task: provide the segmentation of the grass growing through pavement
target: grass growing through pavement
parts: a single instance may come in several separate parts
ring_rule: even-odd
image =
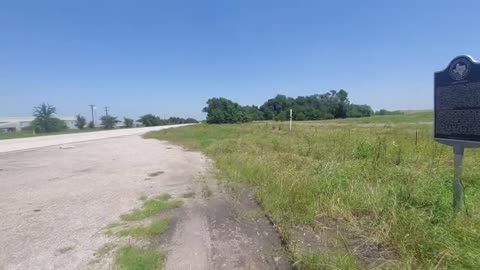
[[[100,257],[101,257],[107,254],[111,251],[116,248],[116,245],[112,243],[106,243],[95,252],[95,256]]]
[[[123,225],[122,223],[118,222],[113,222],[115,223],[111,223],[107,225],[104,229],[112,229],[120,226]]]
[[[154,270],[163,269],[165,259],[165,255],[157,250],[151,249],[143,249],[132,246],[127,246],[119,249],[116,254],[115,259],[115,269],[124,270]]]
[[[186,193],[185,193],[181,196],[184,198],[191,198],[195,197],[195,192],[188,192]]]
[[[141,220],[161,212],[168,209],[177,208],[183,205],[183,201],[179,200],[175,200],[171,201],[168,199],[172,198],[168,194],[164,194],[144,201],[142,208],[134,210],[132,213],[122,215],[120,218],[125,221],[134,221]]]
[[[209,186],[206,182],[204,182],[202,188],[202,194],[204,198],[206,198],[211,197],[212,193],[213,193]]]
[[[154,270],[163,269],[166,256],[164,253],[152,248],[138,248],[133,245],[129,245],[118,249],[115,256],[114,263],[114,268],[122,270]],[[170,218],[164,218],[157,220],[153,220],[148,226],[125,227],[118,230],[113,230],[118,227],[128,224],[128,222],[123,223],[117,222],[106,226],[105,234],[112,236],[114,235],[120,237],[130,236],[142,240],[159,236],[166,232],[170,223]],[[170,201],[171,195],[165,194],[149,199],[144,194],[141,198],[143,201],[143,206],[139,209],[134,210],[132,213],[120,216],[123,221],[136,221],[141,220],[159,213],[165,210],[180,207],[184,202],[180,200],[176,200]],[[117,247],[115,244],[108,243],[96,251],[96,257],[101,257],[110,252]]]
[[[153,221],[150,225],[146,226],[140,226],[136,227],[128,228],[118,231],[115,235],[122,237],[126,236],[130,236],[136,238],[142,238],[149,237],[158,236],[164,233],[168,228],[170,222],[170,218],[163,218],[163,219],[155,221]]]
[[[295,123],[292,131],[288,132],[288,123],[263,122],[235,125],[196,125],[146,134],[147,138],[164,139],[200,150],[213,159],[222,179],[247,182],[257,187],[256,196],[264,209],[283,229],[298,225],[319,227],[325,219],[333,220],[346,226],[364,239],[365,243],[376,243],[393,251],[397,260],[390,266],[402,269],[476,269],[480,263],[480,208],[474,206],[480,204],[480,152],[469,148],[465,154],[464,182],[468,215],[464,212],[455,218],[452,212],[451,182],[453,173],[451,148],[434,142],[432,138],[432,113],[424,113],[366,118]],[[338,268],[350,264],[348,254],[329,255],[317,249],[316,254],[294,254],[298,264],[307,269],[315,269],[316,259],[324,261],[325,255],[329,258],[328,262]]]

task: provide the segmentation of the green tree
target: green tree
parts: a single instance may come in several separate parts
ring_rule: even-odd
[[[283,95],[278,95],[264,103],[260,108],[261,111],[265,120],[280,120],[289,118],[288,111],[293,108],[294,120],[316,120],[351,117],[366,117],[372,114],[368,112],[368,108],[357,106],[366,106],[351,104],[348,98],[348,92],[342,89],[340,91],[332,90],[323,94],[316,94],[308,96],[299,96],[296,98],[287,97]]]
[[[303,121],[306,120],[305,113],[304,115],[303,111],[299,111],[301,112],[295,113],[295,120],[299,121]]]
[[[385,109],[382,109],[374,113],[377,115],[396,115],[405,114],[401,111],[389,111]]]
[[[187,118],[186,120],[185,118],[185,123],[198,123],[198,120],[197,120],[193,118]]]
[[[132,128],[134,125],[134,123],[133,119],[128,118],[124,117],[124,123],[126,128]]]
[[[56,112],[56,108],[53,106],[46,103],[42,103],[39,107],[34,107],[34,114],[35,118],[32,123],[34,130],[38,132],[55,132],[67,129],[65,122],[53,116]]]
[[[86,124],[86,120],[85,117],[84,117],[79,114],[77,116],[76,114],[76,119],[75,126],[79,129],[84,129]]]
[[[254,121],[263,120],[264,118],[263,114],[257,106],[253,105],[251,106],[244,106],[243,109],[248,121]]]
[[[207,123],[238,123],[259,120],[272,120],[283,121],[289,119],[289,111],[293,108],[294,120],[316,120],[351,117],[369,117],[373,113],[371,109],[368,105],[359,105],[350,103],[347,91],[341,89],[339,90],[332,90],[323,94],[316,94],[308,96],[300,96],[296,98],[288,97],[284,95],[278,95],[267,101],[259,108],[255,105],[249,106],[241,106],[234,102],[224,98],[212,98],[207,101],[207,106],[203,110],[207,115]],[[380,113],[386,113],[384,110]]]
[[[118,122],[121,122],[117,120],[117,117],[115,117],[107,115],[108,116],[102,116],[100,120],[101,120],[102,125],[104,128],[105,129],[113,129]]]
[[[168,124],[180,124],[193,123],[197,123],[199,122],[195,119],[191,118],[183,119],[185,118],[175,117],[170,117],[167,121]]]
[[[337,110],[335,116],[337,118],[346,118],[348,109],[350,103],[348,99],[348,93],[344,90],[342,89],[338,91],[335,96],[335,101],[337,104]]]
[[[280,117],[275,117],[277,116],[285,111],[290,109],[295,101],[293,98],[288,98],[284,95],[279,94],[275,97],[271,99],[270,99],[261,106],[260,109],[263,113],[265,119],[270,120],[274,119],[278,119]],[[281,119],[284,116],[280,116]]]
[[[348,108],[347,115],[347,117],[368,117],[372,115],[373,113],[373,111],[370,106],[366,105],[362,105],[350,104]]]
[[[90,121],[88,125],[88,128],[92,129],[96,127],[95,126],[93,122],[94,121]]]
[[[275,116],[274,116],[273,120],[278,122],[283,121],[285,120],[283,119],[282,121],[281,117],[282,119],[281,115],[277,115]]]
[[[160,119],[161,118],[152,114],[147,114],[142,116],[141,116],[138,121],[139,122],[140,122],[145,126],[158,126],[166,123]]]
[[[240,123],[248,121],[244,108],[238,104],[224,98],[212,98],[207,101],[207,106],[202,111],[207,113],[207,123],[213,124],[234,123]]]

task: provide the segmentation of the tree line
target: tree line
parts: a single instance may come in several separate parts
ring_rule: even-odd
[[[308,120],[321,120],[338,118],[359,117],[368,117],[374,114],[370,106],[354,104],[349,101],[347,92],[343,89],[338,91],[332,90],[324,94],[318,94],[307,96],[301,96],[294,98],[283,95],[279,95],[267,101],[259,107],[254,105],[248,106],[242,106],[230,100],[223,98],[212,98],[207,101],[207,105],[203,110],[207,115],[207,123],[219,124],[224,123],[238,123],[262,120],[269,120],[284,121],[289,119],[290,109],[293,109],[293,120],[301,121]]]
[[[35,132],[43,133],[54,132],[58,132],[68,128],[65,122],[55,116],[56,112],[56,107],[46,103],[42,103],[42,104],[34,108],[33,116],[36,116],[32,123],[32,127]],[[152,114],[147,114],[142,116],[136,121],[140,123],[140,126],[158,126],[162,125],[175,124],[198,123],[198,121],[192,118],[171,117],[167,119],[162,119],[159,117]],[[107,129],[113,129],[121,122],[118,118],[110,115],[105,115],[100,118],[102,128]],[[95,124],[91,120],[87,126],[87,121],[85,117],[79,114],[75,118],[75,125],[78,129],[91,128],[91,129],[95,128]],[[135,122],[132,118],[123,117],[123,128],[132,128],[136,126]]]
[[[405,113],[403,112],[398,110],[394,111],[389,111],[385,109],[380,109],[380,110],[375,112],[375,115],[401,115]]]
[[[151,114],[148,114],[141,116],[137,121],[141,123],[145,126],[156,126],[174,124],[184,124],[193,123],[197,123],[199,122],[195,119],[191,118],[186,118],[186,119],[178,117],[171,117],[167,119],[162,119],[158,116]]]

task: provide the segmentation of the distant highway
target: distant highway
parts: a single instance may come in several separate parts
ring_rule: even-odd
[[[0,140],[0,153],[4,153],[18,151],[26,150],[57,145],[63,145],[80,142],[104,139],[125,136],[143,134],[148,132],[190,125],[193,124],[183,124],[181,125],[173,125],[149,127],[140,128],[122,129],[99,131],[82,133],[68,134],[44,136],[33,137],[3,140]]]

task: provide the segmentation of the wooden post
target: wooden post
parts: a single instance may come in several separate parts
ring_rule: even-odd
[[[289,129],[291,132],[292,128],[292,124],[293,112],[291,108],[290,110],[290,118]]]
[[[418,129],[416,129],[416,133],[415,136],[416,134],[415,139],[415,145],[419,144],[418,143]]]
[[[463,183],[461,179],[463,171],[464,145],[453,145],[454,157],[454,169],[453,192],[453,205],[455,213],[458,213],[461,209],[463,205],[464,191]]]

